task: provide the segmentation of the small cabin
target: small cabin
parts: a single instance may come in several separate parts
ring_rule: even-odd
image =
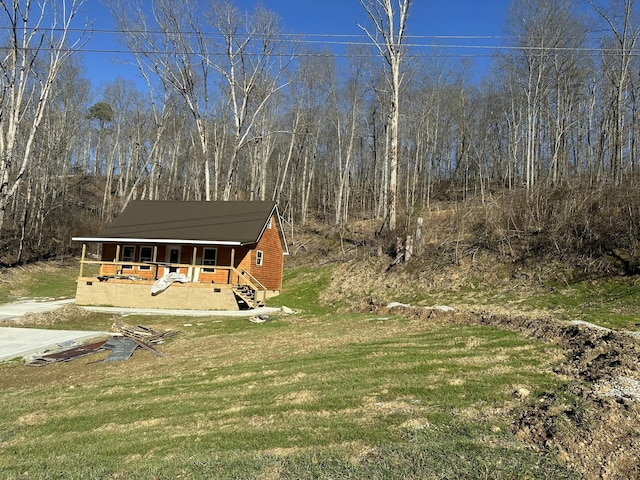
[[[279,294],[282,288],[284,257],[289,253],[276,203],[260,201],[132,201],[110,225],[94,237],[73,237],[74,241],[83,243],[76,297],[76,304],[141,308],[213,310],[235,310],[263,306],[266,299]],[[87,254],[87,245],[93,245],[98,254],[90,259]],[[92,276],[84,275],[91,269]]]

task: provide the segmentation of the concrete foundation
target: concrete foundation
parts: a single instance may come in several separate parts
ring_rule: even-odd
[[[151,296],[151,287],[154,282],[116,279],[110,279],[102,282],[95,278],[82,277],[77,280],[76,305],[110,306],[136,308],[199,310],[239,310],[237,300],[230,285],[225,285],[190,283],[175,283],[158,295]]]

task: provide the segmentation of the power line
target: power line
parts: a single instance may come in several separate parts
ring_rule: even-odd
[[[149,34],[153,35],[178,34],[185,36],[193,36],[201,34],[207,36],[223,36],[223,33],[212,31],[190,32],[170,30],[136,29],[101,29],[69,27],[66,31],[70,33],[93,33],[118,35],[127,34]],[[321,32],[309,33],[277,32],[279,33],[269,33],[270,36],[288,38],[306,37],[339,38],[357,38],[368,39],[369,37],[363,33],[358,34],[342,33],[326,33]],[[405,35],[404,37],[410,39],[498,39],[509,38],[509,35],[473,35],[452,34],[448,35]],[[48,29],[41,29],[45,31],[61,33],[65,30],[62,27],[55,27]],[[0,26],[0,31],[13,31],[12,26]],[[238,31],[237,36],[250,35]],[[261,35],[258,31],[257,35]],[[263,31],[262,35],[266,35]]]
[[[556,53],[569,52],[590,54],[619,53],[619,49],[596,46],[574,47],[545,47],[520,45],[475,43],[480,40],[489,40],[500,41],[511,40],[515,37],[502,35],[407,35],[405,47],[415,50],[432,50],[428,53],[411,53],[415,57],[446,57],[483,58],[490,57],[502,51],[552,52]],[[309,34],[279,33],[271,35],[290,45],[314,45],[320,47],[342,48],[355,47],[373,47],[367,36],[362,34],[341,34],[325,33]],[[203,51],[164,51],[157,49],[148,49],[134,50],[122,48],[89,48],[85,46],[78,51],[84,53],[122,55],[130,54],[153,55],[167,54],[182,55],[205,55]],[[89,30],[70,27],[67,32],[83,34],[114,35],[120,36],[129,35],[139,35],[162,36],[168,33],[157,30],[125,30],[103,29]],[[274,57],[303,57],[326,56],[347,57],[351,56],[366,57],[378,57],[378,52],[348,54],[336,52],[309,51],[273,54]],[[220,32],[181,32],[182,36],[190,37],[201,35],[211,38],[225,38]],[[0,31],[10,32],[13,28],[6,26],[0,26]],[[473,43],[449,43],[458,40],[473,40]],[[62,28],[54,28],[49,31],[62,32]],[[222,54],[208,52],[207,55],[217,56]],[[245,37],[249,34],[239,34],[240,39]],[[0,50],[7,50],[10,48],[0,46]],[[640,55],[640,52],[632,52],[634,56]],[[434,42],[434,40],[441,40],[446,42]],[[488,53],[476,53],[483,50]],[[42,51],[49,50],[43,46]],[[246,53],[252,56],[252,51]],[[470,52],[463,53],[462,49]],[[430,42],[419,42],[425,40]]]
[[[365,34],[327,33],[288,33],[284,32],[274,33],[248,33],[238,32],[233,35],[242,39],[253,34],[257,37],[268,36],[275,38],[280,38],[284,41],[316,43],[359,44],[365,44],[370,45],[369,37]],[[148,29],[143,30],[137,29],[101,29],[79,28],[67,28],[68,33],[115,35],[119,36],[128,35],[139,35],[162,36],[179,34],[183,37],[193,37],[200,36],[225,38],[224,34],[220,32],[208,31],[195,32],[154,30]],[[403,37],[409,41],[424,40],[490,40],[501,41],[518,39],[513,35],[478,35],[449,34],[445,35],[407,35]],[[65,29],[59,27],[44,30],[61,34]],[[14,29],[9,26],[0,26],[0,31],[10,32]],[[308,39],[346,39],[342,41],[308,40]],[[542,37],[528,37],[535,41]],[[352,39],[359,39],[363,42],[352,42]],[[425,44],[415,44],[420,46]]]

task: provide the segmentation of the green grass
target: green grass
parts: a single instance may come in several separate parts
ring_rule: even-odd
[[[548,316],[562,320],[582,320],[613,329],[636,331],[640,330],[640,286],[638,277],[612,277],[598,280],[587,280],[570,283],[532,286],[520,284],[499,287],[470,284],[460,289],[424,291],[413,292],[407,295],[397,295],[396,300],[414,305],[449,305],[453,306],[466,305],[479,309],[510,311],[515,314],[519,312],[537,312],[542,316]]]
[[[25,297],[30,298],[69,298],[75,296],[75,280],[77,277],[77,271],[73,268],[64,269],[64,275],[51,277],[45,276],[40,276],[36,278],[32,278],[25,286],[27,290]]]
[[[74,298],[76,289],[76,283],[79,273],[79,262],[69,260],[64,263],[52,262],[43,262],[23,268],[19,266],[9,270],[0,271],[0,304],[18,301],[23,298],[41,298],[45,299]],[[90,266],[85,269],[90,274],[98,270],[94,267]]]
[[[306,315],[318,316],[319,315],[325,315],[333,310],[330,306],[324,305],[320,302],[320,297],[322,293],[330,283],[333,270],[331,266],[318,267],[320,268],[308,267],[303,267],[285,270],[283,283],[284,285],[283,292],[279,295],[269,300],[267,305],[279,307],[283,305],[300,310]]]
[[[558,313],[558,317],[569,320],[583,320],[614,329],[633,330],[638,330],[640,326],[640,290],[637,284],[638,279],[631,277],[617,277],[599,281],[584,281],[566,285],[555,286],[546,293],[534,298],[527,299],[523,304],[537,309],[541,306]]]
[[[564,320],[580,320],[619,330],[629,330],[636,331],[640,329],[640,289],[637,284],[638,279],[634,277],[614,277],[596,281],[581,281],[568,284],[559,284],[541,288],[534,292],[527,291],[495,292],[490,303],[504,305],[514,310],[535,311]]]
[[[561,389],[562,383],[552,372],[556,349],[504,331],[479,326],[436,324],[417,320],[369,315],[310,315],[305,313],[257,325],[241,319],[153,317],[127,317],[125,321],[181,330],[180,335],[159,348],[169,356],[160,359],[140,350],[129,361],[116,364],[89,363],[88,358],[36,369],[13,363],[0,366],[0,392],[3,408],[0,423],[0,477],[9,479],[56,478],[133,479],[284,478],[571,478],[553,456],[532,451],[512,437],[509,428],[512,411],[520,408],[511,392],[519,384],[535,392]],[[304,289],[313,290],[306,273],[291,276]],[[85,320],[94,328],[105,323],[107,318],[92,317]]]
[[[517,413],[544,392],[563,393],[565,403],[578,404],[552,370],[561,360],[558,348],[494,328],[372,314],[336,314],[336,307],[319,301],[333,274],[332,267],[291,269],[286,272],[284,293],[268,302],[272,306],[286,305],[301,311],[291,316],[280,315],[261,325],[237,318],[197,318],[129,316],[123,322],[181,331],[179,335],[158,348],[168,356],[161,359],[139,349],[127,363],[97,363],[106,353],[37,369],[15,362],[0,363],[0,479],[91,479],[328,478],[418,479],[427,478],[578,478],[558,463],[555,452],[534,451],[511,435],[511,425]],[[623,304],[633,305],[634,289],[624,283],[560,286],[524,301],[512,292],[501,297],[504,302],[566,314],[589,304],[604,312]],[[113,316],[71,309],[54,320],[56,328],[110,329]],[[49,289],[61,291],[65,283],[75,285],[76,269],[68,276],[58,274]],[[500,292],[450,292],[453,299],[499,296]],[[528,401],[514,398],[513,391],[522,386],[533,393]],[[24,291],[32,292],[45,287],[28,280]],[[436,294],[430,304],[446,303]]]

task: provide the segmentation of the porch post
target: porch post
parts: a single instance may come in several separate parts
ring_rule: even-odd
[[[79,278],[82,278],[83,276],[84,264],[86,253],[86,243],[83,243],[81,259],[80,264]]]
[[[154,280],[156,280],[158,276],[158,272],[157,255],[158,248],[156,244],[153,247],[153,253],[152,260],[154,267]]]
[[[231,250],[231,258],[230,262],[232,269],[229,270],[228,284],[232,284],[233,267],[234,269],[235,267],[235,250],[233,247]]]
[[[118,266],[120,254],[120,244],[117,244],[116,247],[116,256],[114,261],[115,263],[114,268],[115,266],[114,278],[117,277],[118,273]]]
[[[196,275],[195,276],[196,270],[197,250],[197,246],[194,246],[193,249],[191,273],[191,282],[195,281]]]

